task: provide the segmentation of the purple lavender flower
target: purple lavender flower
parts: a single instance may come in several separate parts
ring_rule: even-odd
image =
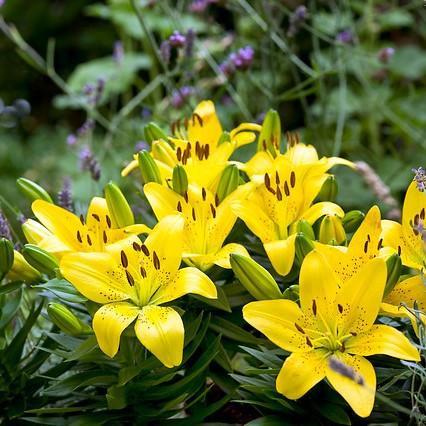
[[[81,150],[79,154],[80,167],[82,171],[89,171],[93,180],[98,181],[100,178],[101,173],[100,166],[94,155],[88,146],[84,146]]]
[[[304,21],[306,20],[308,16],[308,12],[306,6],[302,5],[299,5],[290,17],[289,22],[289,27],[287,33],[288,37],[294,37],[299,30]]]
[[[247,70],[252,64],[254,57],[255,50],[250,46],[246,46],[241,48],[236,52],[231,53],[227,59],[221,64],[218,66],[225,75],[230,76],[238,70],[243,71]]]
[[[120,41],[116,41],[113,46],[113,58],[115,62],[119,65],[123,62],[124,56],[124,47],[122,42]]]
[[[148,150],[150,149],[149,145],[146,141],[142,140],[140,141],[138,141],[135,145],[135,152],[139,152],[144,150]]]
[[[71,181],[69,177],[65,177],[62,188],[59,192],[58,195],[58,205],[72,212],[73,210],[73,205],[71,187]]]
[[[172,47],[179,48],[184,46],[186,42],[186,38],[185,35],[181,34],[179,31],[175,30],[169,38],[169,42]]]
[[[354,42],[354,38],[353,33],[349,30],[345,30],[340,32],[339,32],[336,37],[336,41],[339,43],[344,44],[350,44]]]
[[[203,13],[207,8],[210,3],[212,3],[212,1],[210,0],[193,0],[189,7],[189,9],[191,12],[198,13]]]
[[[11,241],[12,241],[12,235],[10,226],[9,222],[6,217],[0,209],[0,237],[3,237]]]
[[[422,192],[426,192],[426,173],[425,168],[424,170],[422,166],[418,168],[414,168],[412,169],[413,173],[415,173],[414,179],[417,183],[417,188]]]
[[[95,123],[93,119],[89,118],[89,120],[88,118],[78,130],[77,128],[77,134],[78,138],[81,138],[85,136],[95,127]]]
[[[183,87],[172,92],[171,103],[173,107],[178,108],[182,107],[189,97],[194,93],[194,89],[192,87],[188,86],[183,86]]]
[[[4,5],[5,1],[6,0],[0,0],[0,8]]]
[[[387,64],[394,54],[395,53],[395,49],[391,47],[384,47],[386,48],[382,48],[378,53],[377,56],[380,61],[381,62]]]
[[[78,139],[77,138],[75,134],[69,134],[66,139],[66,142],[68,146],[74,146],[77,142]]]
[[[83,93],[85,96],[89,96],[92,95],[95,89],[95,85],[91,83],[87,83],[83,88]]]

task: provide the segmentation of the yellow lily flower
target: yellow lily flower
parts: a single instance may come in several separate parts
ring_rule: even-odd
[[[229,256],[234,253],[248,256],[248,252],[242,245],[234,243],[223,245],[224,241],[234,225],[237,218],[230,207],[237,194],[236,190],[219,203],[219,199],[210,190],[194,185],[189,185],[188,190],[183,196],[168,188],[157,183],[149,183],[144,186],[144,192],[158,220],[178,210],[185,217],[183,259],[188,265],[195,266],[205,271],[215,264],[225,268],[231,268]]]
[[[148,233],[150,229],[145,225],[132,225],[119,229],[114,224],[105,199],[94,196],[89,206],[85,220],[82,214],[79,218],[67,210],[42,200],[33,201],[32,209],[39,222],[29,219],[23,225],[24,234],[30,243],[35,244],[59,258],[69,252],[97,252],[104,251],[107,245],[129,237],[130,234]]]
[[[167,367],[179,366],[182,360],[184,337],[184,328],[182,320],[177,311],[171,307],[159,306],[189,293],[194,293],[209,298],[217,298],[216,287],[206,275],[197,269],[190,267],[179,269],[181,261],[184,219],[179,215],[171,215],[158,222],[143,244],[135,235],[126,240],[109,245],[104,253],[69,253],[62,258],[60,265],[61,273],[87,298],[102,305],[95,314],[93,320],[93,328],[101,350],[111,358],[118,352],[121,333],[136,319],[135,333],[142,345],[152,353]]]
[[[221,124],[217,116],[213,102],[208,99],[199,103],[193,113],[191,119],[185,121],[184,126],[174,126],[173,131],[177,137],[169,137],[172,147],[166,140],[153,141],[151,153],[159,168],[165,182],[171,179],[174,166],[178,164],[184,166],[190,182],[213,190],[221,173],[228,163],[228,159],[238,147],[253,142],[256,138],[254,131],[260,131],[261,126],[253,123],[243,123],[231,131],[228,140],[218,143],[223,133]],[[123,169],[122,174],[124,177],[133,170],[138,167],[137,154],[133,161]]]
[[[296,235],[294,231],[299,220],[306,219],[311,225],[320,217],[327,214],[343,217],[344,211],[337,205],[330,202],[321,202],[311,205],[327,177],[326,171],[328,166],[322,165],[315,170],[309,165],[291,162],[285,155],[280,155],[271,161],[264,175],[253,175],[250,182],[239,188],[250,187],[250,195],[235,202],[232,207],[235,214],[241,218],[255,235],[259,237],[274,268],[279,274],[284,276],[288,274],[293,264],[295,252],[295,247],[294,243]]]
[[[387,325],[375,325],[386,282],[386,264],[381,258],[375,258],[360,268],[344,285],[340,287],[338,278],[324,256],[314,250],[306,256],[300,271],[300,306],[293,301],[283,299],[251,302],[243,308],[243,315],[246,321],[261,332],[274,343],[291,354],[285,361],[276,380],[277,391],[292,400],[298,399],[324,378],[348,403],[358,416],[365,417],[369,416],[374,405],[376,378],[373,366],[364,356],[383,354],[406,360],[419,361],[420,357],[417,350],[401,332]],[[330,368],[329,362],[332,357],[351,367],[362,380],[353,381]]]

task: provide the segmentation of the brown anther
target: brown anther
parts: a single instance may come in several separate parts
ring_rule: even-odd
[[[107,235],[105,229],[103,232],[103,240],[104,244],[106,244],[108,240]]]
[[[311,347],[313,347],[313,345],[311,341],[307,335],[306,338],[306,344]]]
[[[377,249],[380,250],[382,247],[383,242],[383,238],[381,238],[378,243]]]
[[[134,286],[135,283],[134,280],[133,276],[130,274],[128,270],[125,270],[127,280],[130,286]]]
[[[174,136],[176,128],[176,124],[177,123],[173,122],[171,124],[171,132]]]
[[[282,200],[282,193],[278,185],[276,191],[277,200],[280,201]]]
[[[285,181],[284,184],[284,191],[286,196],[289,196],[290,195],[290,191],[287,181]]]
[[[204,202],[206,199],[206,194],[207,196],[205,188],[203,186],[202,191],[202,198]]]
[[[181,147],[178,147],[176,151],[176,156],[178,161],[180,162],[182,158],[182,151]]]
[[[399,257],[401,254],[401,246],[398,246],[397,250],[398,252]]]
[[[367,238],[368,242],[371,242],[371,239],[370,234],[367,234]]]
[[[266,140],[262,140],[262,146],[264,151],[268,150],[267,149],[267,147]]]
[[[215,204],[216,208],[218,206],[220,202],[219,198],[217,194],[215,194]]]
[[[188,203],[188,199],[189,200],[187,191],[185,191],[183,195],[185,202]]]
[[[214,206],[212,205],[214,204],[210,204],[210,207],[213,218],[216,218],[216,210]]]
[[[185,165],[187,164],[188,154],[189,153],[185,150],[183,153],[181,161],[182,164]]]
[[[208,158],[210,154],[210,147],[208,143],[207,145],[206,143],[205,148],[204,154],[206,159],[208,159]]]
[[[193,119],[193,125],[195,124],[194,121],[194,117],[198,120],[199,126],[202,127],[203,125],[203,121],[200,115],[196,113],[193,113],[192,117]]]
[[[122,249],[120,254],[121,258],[121,262],[123,267],[126,268],[128,267],[128,259],[124,251]]]
[[[95,214],[92,214],[92,217],[98,222],[100,222],[100,218],[99,215]]]
[[[195,210],[196,209],[192,208],[192,217],[195,222],[196,220],[196,215]]]
[[[265,186],[268,190],[271,187],[270,182],[270,178],[268,174],[266,173],[265,172],[264,179]]]
[[[302,327],[300,326],[296,323],[295,322],[295,326],[298,331],[303,334],[306,334]]]
[[[137,252],[141,251],[141,247],[140,246],[137,242],[133,242],[132,245],[134,250]]]
[[[178,201],[177,206],[177,210],[178,212],[182,212],[182,206],[180,201]]]
[[[356,335],[357,337],[357,333],[355,332],[350,332],[351,335],[355,337]]]
[[[147,273],[144,267],[142,265],[140,268],[140,273],[143,278],[146,278],[147,277]]]
[[[153,260],[154,268],[157,270],[161,269],[160,268],[160,261],[155,251],[153,253]]]
[[[280,178],[278,172],[279,171],[276,171],[275,176],[275,181],[278,186],[280,183]]]
[[[345,350],[345,344],[346,343],[342,342],[341,347],[340,346],[339,351],[343,353]]]
[[[343,306],[340,304],[337,305],[339,313],[342,314],[343,312]]]
[[[90,237],[88,233],[87,236],[87,242],[90,247],[92,244],[91,238]]]
[[[108,228],[111,228],[112,224],[110,217],[107,215],[106,216],[106,220]]]
[[[419,214],[416,214],[414,217],[414,223],[416,227],[419,223],[419,221],[420,217]]]
[[[83,216],[81,213],[79,218],[82,225],[85,225],[85,221]]]
[[[363,248],[365,254],[366,252],[367,254],[368,248],[368,240],[366,240],[364,244],[364,250]]]
[[[317,308],[316,301],[314,298],[312,302],[312,307],[313,315],[316,316],[317,312]]]
[[[291,188],[294,188],[296,183],[296,175],[294,171],[292,171],[290,175],[290,182]]]
[[[144,244],[142,244],[141,247],[141,249],[145,256],[149,256],[150,253],[148,247]]]
[[[425,218],[425,208],[422,208],[422,209],[419,216],[420,216],[420,219],[424,220]]]
[[[81,231],[77,231],[77,239],[81,244],[82,242],[82,238],[80,232]]]
[[[195,153],[198,158],[200,157],[200,151],[201,147],[199,141],[196,141],[195,148]]]
[[[184,128],[187,129],[188,129],[188,127],[189,121],[187,117],[185,117],[184,120]]]

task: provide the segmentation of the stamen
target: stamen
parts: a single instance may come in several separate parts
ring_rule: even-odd
[[[287,181],[285,181],[284,184],[284,191],[287,197],[288,195],[289,197],[290,193],[289,187]]]
[[[89,245],[90,247],[92,244],[92,242],[90,237],[88,233],[87,235],[87,242]]]
[[[270,185],[270,178],[268,174],[266,173],[265,172],[264,179],[265,187],[269,190],[271,186]]]
[[[423,221],[425,218],[425,208],[422,208],[421,212],[420,213],[420,217]]]
[[[127,280],[130,286],[134,286],[134,279],[131,274],[130,274],[128,270],[125,270]]]
[[[205,147],[205,152],[204,150],[205,158],[208,159],[210,152],[209,144],[206,144]]]
[[[178,201],[177,206],[177,211],[182,212],[182,206],[180,201]]]
[[[148,247],[144,244],[142,244],[141,247],[142,252],[146,255],[144,256],[149,256],[150,253]]]
[[[355,332],[350,332],[351,335],[355,337],[356,335],[357,337],[357,333]]]
[[[121,256],[121,262],[123,267],[126,268],[127,268],[128,264],[128,259],[124,251],[122,249],[120,254]]]
[[[112,225],[110,217],[107,215],[106,216],[106,220],[108,228],[111,228]]]
[[[143,278],[146,278],[147,277],[147,273],[144,267],[142,265],[140,268],[140,273]]]
[[[368,242],[371,242],[370,234],[367,234],[367,238]]]
[[[365,254],[366,252],[367,254],[368,248],[368,240],[366,240],[364,244],[364,250],[363,248]]]
[[[213,218],[216,218],[216,211],[215,207],[211,204],[210,203],[210,207]]]
[[[282,193],[278,185],[276,191],[277,200],[280,201],[282,200]]]
[[[303,334],[305,334],[305,332],[303,328],[301,327],[296,323],[295,322],[295,326],[298,331]]]
[[[196,209],[192,208],[192,217],[195,222],[196,220],[196,215],[195,210]]]
[[[180,162],[182,158],[182,151],[181,147],[178,147],[176,151],[177,160]]]
[[[383,242],[383,238],[381,238],[378,243],[377,249],[380,250],[382,247]]]
[[[103,234],[103,240],[104,244],[106,244],[108,240],[107,237],[106,231],[104,229]]]
[[[398,252],[399,257],[401,254],[401,246],[398,246],[397,250]]]
[[[345,344],[343,341],[341,344],[341,348],[340,346],[339,351],[343,353],[345,350]]]
[[[141,251],[141,248],[137,242],[133,242],[132,247],[133,245],[133,249],[137,252]]]
[[[220,203],[219,198],[217,194],[215,194],[215,206],[217,207],[219,204]]]
[[[188,194],[186,190],[183,195],[185,202],[188,203]]]
[[[337,305],[340,315],[341,314],[343,313],[343,306],[340,304]]]
[[[202,198],[204,202],[206,199],[206,191],[204,187],[202,189]]]
[[[161,269],[160,268],[160,261],[155,251],[153,253],[153,260],[154,268],[157,270]]]
[[[294,188],[296,183],[296,176],[294,171],[292,171],[290,175],[290,182],[291,188]]]
[[[200,115],[196,113],[193,113],[192,117],[193,125],[195,125],[194,118],[194,117],[198,120],[199,126],[203,127],[203,121]]]
[[[80,232],[81,231],[77,231],[77,239],[81,244],[82,242],[82,238]]]
[[[98,222],[100,222],[100,218],[99,215],[95,214],[92,214],[92,217]]]
[[[306,338],[306,344],[311,347],[313,347],[313,345],[311,341],[307,335]]]
[[[276,171],[275,176],[275,180],[277,185],[281,184],[280,183],[280,178],[278,172],[279,171]]]
[[[86,225],[85,224],[84,218],[82,214],[80,214],[80,221],[82,225]]]
[[[316,316],[317,312],[317,308],[316,301],[314,298],[312,302],[312,307],[313,315]]]

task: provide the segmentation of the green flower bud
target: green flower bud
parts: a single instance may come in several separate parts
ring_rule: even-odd
[[[305,257],[308,253],[314,249],[314,242],[303,233],[299,233],[296,235],[295,242],[295,258],[298,265],[301,266]]]
[[[43,273],[45,273],[50,276],[53,276],[57,273],[54,271],[60,267],[56,258],[46,251],[35,245],[30,244],[26,244],[22,250],[22,254],[27,262],[34,268]]]
[[[358,210],[354,210],[347,212],[343,218],[342,222],[344,228],[347,233],[354,233],[358,228],[364,219],[365,215],[364,213]]]
[[[60,304],[56,303],[50,303],[47,308],[47,312],[52,322],[66,334],[73,336],[89,333],[91,332],[91,328],[85,324],[77,317],[66,307]]]
[[[12,281],[20,280],[31,284],[32,283],[38,282],[42,279],[40,272],[29,264],[21,253],[14,251],[14,258],[13,265],[8,274],[7,273],[7,278]]]
[[[388,295],[392,290],[398,281],[400,277],[402,266],[401,257],[395,253],[389,257],[386,262],[387,268],[387,279],[384,292],[384,297]]]
[[[228,165],[224,170],[220,178],[217,190],[217,195],[220,202],[221,202],[238,187],[239,183],[239,173],[238,169],[236,165]]]
[[[323,219],[320,225],[319,236],[319,241],[324,244],[341,245],[346,242],[346,235],[345,231],[343,227],[342,220],[337,216],[326,215]]]
[[[159,168],[152,157],[148,151],[142,150],[144,151],[139,152],[138,158],[139,168],[141,172],[143,182],[146,183],[153,182],[162,183],[162,180]]]
[[[172,147],[168,144],[160,143],[158,141],[154,141],[152,145],[151,151],[152,157],[173,168],[176,163],[176,156],[175,152]]]
[[[176,165],[173,170],[172,181],[173,186],[173,190],[181,195],[183,195],[187,192],[188,188],[188,180],[186,172],[183,166],[179,165]]]
[[[21,177],[16,182],[19,189],[25,197],[31,201],[31,202],[40,199],[44,200],[50,203],[53,203],[52,199],[45,189],[31,180]]]
[[[268,271],[249,257],[237,254],[230,254],[230,263],[234,273],[240,282],[253,297],[258,300],[265,300],[282,298],[281,292],[277,284],[274,279]]]
[[[335,202],[337,196],[338,190],[338,184],[336,179],[334,175],[330,175],[327,179],[322,186],[320,191],[318,195],[318,199],[321,201],[326,201]]]
[[[283,293],[283,298],[288,299],[293,301],[297,301],[299,298],[299,285],[290,285]]]
[[[226,131],[224,131],[221,135],[218,141],[218,146],[225,142],[230,142],[231,140],[230,133]]]
[[[273,157],[276,157],[278,151],[280,153],[281,141],[281,123],[279,115],[277,111],[272,109],[267,112],[264,119],[258,141],[257,151],[269,151]]]
[[[114,182],[109,182],[104,188],[107,205],[113,223],[115,227],[122,228],[134,224],[134,216],[132,211],[124,195],[118,186]]]
[[[303,233],[307,238],[311,240],[315,240],[315,235],[312,226],[309,222],[304,219],[302,219],[297,222],[296,232],[301,233]]]
[[[2,279],[9,271],[12,267],[14,259],[14,249],[12,244],[9,240],[5,238],[1,238],[0,241],[0,279]]]
[[[152,122],[150,122],[145,126],[144,131],[144,136],[146,141],[150,144],[154,141],[156,140],[160,140],[161,139],[167,141],[168,139],[167,135],[164,132],[156,123]]]

